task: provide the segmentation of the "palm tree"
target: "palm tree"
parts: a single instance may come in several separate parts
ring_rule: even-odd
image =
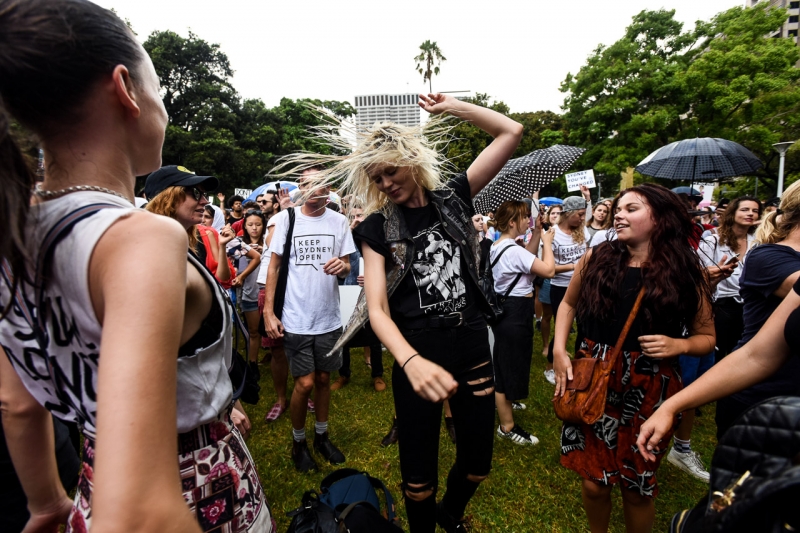
[[[427,39],[420,47],[421,53],[414,58],[418,72],[423,75],[423,80],[429,81],[429,89],[432,94],[432,75],[438,75],[440,71],[439,65],[446,60],[436,42],[432,42]],[[436,66],[433,65],[436,61]]]

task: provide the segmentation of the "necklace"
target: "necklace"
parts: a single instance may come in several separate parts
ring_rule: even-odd
[[[78,185],[54,191],[44,190],[36,190],[34,194],[45,200],[52,200],[74,192],[93,191],[114,195],[130,202],[128,198],[117,192],[104,187],[87,185]]]

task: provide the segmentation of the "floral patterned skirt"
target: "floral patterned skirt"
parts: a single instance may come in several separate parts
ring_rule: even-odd
[[[658,496],[658,486],[655,473],[668,447],[663,445],[654,462],[648,462],[640,455],[636,442],[641,426],[665,400],[680,391],[682,387],[677,365],[677,358],[656,359],[645,356],[638,352],[623,351],[618,358],[614,370],[610,373],[605,411],[602,417],[594,425],[563,423],[561,435],[561,465],[578,473],[583,478],[605,486],[621,484],[622,488],[636,491],[643,496],[654,497]],[[604,358],[614,347],[584,339],[578,353],[595,358]],[[663,439],[666,444],[672,436],[674,428]]]
[[[227,411],[215,421],[179,435],[179,466],[184,498],[203,531],[219,533],[270,533],[277,530],[266,500],[253,461],[240,434],[231,422]],[[91,501],[93,478],[94,441],[87,436],[84,440],[83,461],[77,490],[66,530],[67,533],[87,533],[91,520]]]

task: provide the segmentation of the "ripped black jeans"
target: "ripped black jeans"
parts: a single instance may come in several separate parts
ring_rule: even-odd
[[[442,502],[443,507],[453,517],[459,520],[479,483],[466,477],[486,477],[491,469],[494,438],[495,409],[493,373],[486,321],[481,317],[468,324],[446,329],[401,330],[405,338],[420,355],[438,364],[451,373],[459,384],[456,394],[449,399],[457,436],[456,461],[448,477],[447,490]],[[435,500],[437,488],[439,441],[442,424],[442,403],[428,402],[414,391],[403,370],[395,363],[392,374],[393,391],[399,434],[399,449],[401,472],[411,533],[435,531]],[[434,493],[424,501],[411,501],[407,493],[421,493],[430,490]]]

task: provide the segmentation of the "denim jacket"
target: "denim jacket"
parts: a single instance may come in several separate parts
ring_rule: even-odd
[[[434,206],[443,228],[460,247],[462,255],[466,260],[468,271],[473,281],[474,287],[478,287],[478,274],[477,268],[480,258],[480,249],[478,243],[478,236],[471,219],[474,213],[474,207],[465,203],[450,187],[443,188],[427,192],[428,199]],[[414,257],[414,244],[401,211],[396,205],[390,202],[382,211],[385,218],[384,227],[384,234],[391,251],[391,262],[387,261],[386,272],[387,298],[391,297],[411,268]],[[369,319],[365,293],[362,288],[354,311],[339,340],[334,347],[331,354],[342,348],[358,331],[366,325]],[[483,312],[491,312],[487,302],[481,291],[476,290],[475,298]]]

